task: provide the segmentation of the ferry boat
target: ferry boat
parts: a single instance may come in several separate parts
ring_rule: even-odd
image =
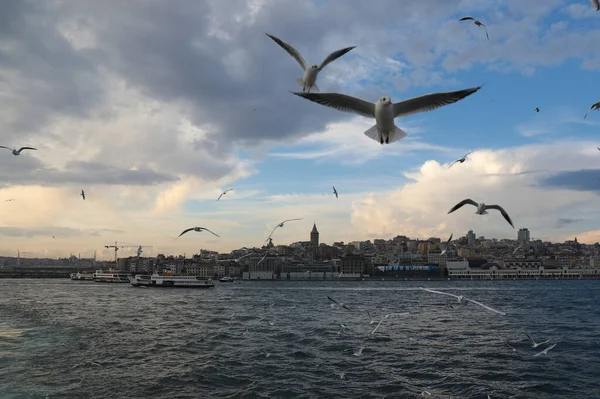
[[[150,276],[144,275],[137,275],[133,277],[129,276],[129,281],[132,286],[141,287],[141,286],[152,287],[165,287],[188,288],[211,288],[215,286],[214,282],[210,277],[206,278],[198,276],[184,276],[162,275],[155,273]]]
[[[94,279],[94,273],[78,272],[76,273],[71,273],[70,275],[70,279],[73,280],[80,280],[93,281]]]
[[[221,278],[218,280],[221,282],[234,282],[234,279],[232,277],[228,276],[225,276]]]
[[[96,282],[124,283],[129,282],[129,274],[121,272],[109,271],[105,272],[101,270],[97,270],[93,275],[93,280]]]

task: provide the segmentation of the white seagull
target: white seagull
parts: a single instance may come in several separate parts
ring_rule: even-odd
[[[31,150],[37,150],[36,148],[30,147],[22,147],[19,149],[14,149],[4,146],[0,146],[0,148],[3,148],[11,150],[13,155],[17,156],[20,155],[21,151],[26,149]]]
[[[547,355],[549,350],[553,349],[556,345],[556,343],[549,346],[542,351],[538,353],[533,355],[532,357],[536,357],[542,355]]]
[[[369,311],[367,311],[367,313],[369,317],[370,321],[369,324],[374,324],[375,322],[371,316]]]
[[[357,351],[352,354],[355,356],[361,356],[364,349],[366,345],[366,344],[363,343],[363,344]]]
[[[303,219],[301,218],[297,218],[295,219],[291,219],[285,220],[280,223],[274,227],[272,231],[268,237],[265,241],[265,242],[269,240],[274,232],[278,227],[283,227],[286,222],[301,220]]]
[[[484,27],[486,34],[487,39],[490,40],[489,37],[486,26],[480,21],[474,18],[469,16],[470,17],[464,17],[459,20],[460,21],[472,20],[474,23],[476,25],[480,27]]]
[[[522,248],[522,245],[520,245],[513,251],[512,255],[516,254],[517,251]]]
[[[332,186],[333,188],[333,192],[335,195],[337,199],[338,197],[338,193],[335,188],[336,187]]]
[[[85,199],[85,194],[84,190],[81,190],[80,197],[81,195],[84,201]]]
[[[366,136],[383,144],[389,144],[406,137],[407,133],[397,127],[394,122],[395,118],[433,110],[446,105],[454,103],[478,91],[482,86],[451,92],[447,92],[428,94],[393,104],[390,97],[384,96],[374,103],[350,96],[336,93],[312,93],[292,92],[296,95],[317,103],[346,112],[354,113],[369,118],[375,118],[375,126],[364,132]]]
[[[461,158],[453,162],[448,168],[448,169],[452,167],[454,164],[458,162],[462,164],[462,163],[466,161],[467,157],[472,151],[466,154]]]
[[[548,343],[550,341],[549,339],[545,341],[538,343],[537,344],[533,338],[532,338],[530,334],[526,334],[528,338],[529,338],[532,343],[532,348],[536,348],[540,346],[541,345]]]
[[[479,204],[471,199],[465,199],[454,206],[448,213],[449,214],[455,211],[460,208],[464,205],[469,204],[475,206],[477,209],[476,214],[483,215],[488,214],[487,209],[494,209],[498,210],[509,224],[514,228],[513,222],[505,210],[501,206],[497,205],[487,205],[483,203],[479,203]]]
[[[453,233],[451,233],[451,235],[447,241],[444,249],[440,254],[440,255],[444,255],[447,251],[453,236]]]
[[[457,295],[445,292],[419,287],[422,290],[433,293],[445,295],[454,297],[458,299],[458,303],[462,305],[465,305],[470,302],[474,303],[487,309],[491,311],[502,315],[506,315],[506,313],[492,308],[477,301],[470,299],[467,298],[461,295]]]
[[[344,309],[351,310],[351,308],[349,307],[344,303],[339,302],[328,296],[326,297],[332,302],[339,307],[346,308]]]
[[[299,63],[304,72],[303,78],[297,78],[296,81],[302,89],[303,91],[311,91],[318,92],[320,91],[316,83],[319,72],[327,65],[356,47],[357,46],[353,46],[338,50],[332,53],[319,65],[314,65],[308,66],[306,62],[300,54],[294,47],[274,36],[267,33],[267,35],[278,44]]]
[[[228,192],[234,190],[232,189],[228,189],[226,190],[220,194],[220,195],[217,200],[217,201],[221,200],[219,199]]]
[[[593,104],[590,108],[585,114],[583,119],[585,120],[589,112],[593,110],[599,110],[600,108],[600,101],[598,102]],[[19,154],[14,154],[17,155]]]
[[[506,339],[504,342],[508,347],[512,349],[513,352],[517,351],[516,350]]]
[[[189,228],[183,231],[177,238],[181,237],[181,236],[190,231],[197,231],[195,232],[207,231],[212,234],[218,237],[221,237],[208,229],[203,227],[192,227],[194,228]]]
[[[596,11],[599,11],[600,9],[600,1],[598,0],[590,0],[590,2],[592,6],[593,7],[594,7]]]
[[[384,315],[377,325],[370,333],[370,335],[374,334],[377,330],[381,324],[382,322],[390,317],[390,314]]]

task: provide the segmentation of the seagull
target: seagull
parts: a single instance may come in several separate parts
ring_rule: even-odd
[[[184,234],[188,232],[194,230],[192,231],[200,232],[204,230],[205,231],[207,231],[212,234],[218,237],[221,237],[208,229],[203,227],[192,227],[194,228],[190,228],[183,231],[177,238],[181,237]]]
[[[513,352],[517,350],[506,340],[504,342],[507,346],[513,350]]]
[[[447,241],[444,249],[440,254],[440,255],[444,255],[446,253],[452,239],[453,235],[453,232]]]
[[[332,52],[320,65],[314,65],[308,66],[306,62],[300,54],[294,47],[274,36],[267,33],[267,35],[279,45],[298,62],[304,71],[304,74],[302,78],[297,78],[296,81],[305,93],[305,91],[310,92],[311,88],[315,93],[320,91],[316,83],[319,72],[327,65],[355,48],[356,45]]]
[[[52,237],[53,238],[55,239],[55,236],[53,234]]]
[[[143,252],[142,247],[141,245],[140,245],[137,250],[137,256],[140,257],[142,252]]]
[[[85,194],[84,190],[81,190],[81,192],[80,197],[81,195],[84,201],[85,199]]]
[[[297,219],[293,219],[285,220],[279,224],[274,227],[272,231],[268,237],[265,241],[265,242],[269,240],[276,229],[276,228],[281,227],[283,227],[286,222],[301,220],[303,219],[301,218],[295,218]]]
[[[269,254],[268,251],[259,261],[257,264],[257,266],[261,264]]]
[[[350,308],[345,304],[337,301],[328,296],[327,297],[328,299],[336,305],[340,307],[344,308],[348,310],[351,310],[351,308]]]
[[[465,297],[461,295],[457,295],[445,292],[419,287],[422,290],[433,293],[451,296],[457,298],[460,305],[465,305],[469,302],[471,302],[483,307],[491,311],[502,315],[506,315],[506,313],[492,308],[477,301],[471,299],[465,298]]]
[[[535,341],[531,336],[530,334],[526,334],[529,339],[531,340],[532,344],[531,348],[536,348],[540,346],[541,345],[548,343],[550,341],[549,339],[543,342],[537,343]]]
[[[590,0],[590,2],[592,6],[593,7],[594,7],[596,11],[599,11],[600,9],[600,1],[598,0]]]
[[[431,111],[446,105],[454,103],[478,91],[482,86],[451,92],[433,93],[417,97],[393,104],[390,97],[384,96],[374,103],[350,96],[336,93],[313,93],[291,92],[296,95],[317,103],[346,112],[354,113],[369,118],[375,118],[375,126],[364,132],[366,136],[383,144],[389,144],[406,137],[406,132],[394,125],[394,119],[422,112]]]
[[[486,26],[480,21],[472,17],[464,17],[459,20],[460,21],[473,20],[474,24],[480,27],[484,27],[486,34],[487,39],[490,40],[489,37]]]
[[[462,163],[466,161],[467,156],[471,153],[473,152],[471,151],[466,154],[461,158],[453,162],[448,168],[448,169],[451,168],[454,164],[458,162],[462,164]]]
[[[432,396],[430,395],[432,394],[427,391],[423,391],[417,398],[417,399],[422,398],[426,397],[425,396],[425,395]]]
[[[585,120],[589,112],[593,110],[597,110],[600,109],[600,101],[592,105],[586,114],[585,114],[583,119]],[[16,155],[18,155],[17,153]]]
[[[371,332],[370,335],[374,334],[377,330],[383,321],[389,318],[390,316],[390,314],[384,315],[377,325]]]
[[[540,110],[537,106],[535,109],[538,114],[540,111]]]
[[[513,251],[512,255],[514,255],[521,247],[522,249],[522,245],[520,245]]]
[[[336,187],[332,186],[333,188],[333,192],[335,195],[337,199],[338,197],[338,193],[335,188]]]
[[[221,200],[219,199],[228,192],[234,190],[232,189],[228,189],[221,193],[217,200],[217,201]]]
[[[550,350],[556,346],[556,343],[549,346],[542,351],[538,353],[533,355],[532,357],[536,357],[542,355],[547,355],[549,350]]]
[[[10,202],[16,200],[14,199],[9,199],[5,200],[5,202]]]
[[[366,345],[366,344],[362,343],[364,344],[357,350],[358,351],[353,353],[354,356],[360,356],[362,355],[362,351],[363,351]]]
[[[21,151],[26,149],[33,150],[37,150],[36,148],[30,147],[22,147],[19,149],[14,149],[4,146],[0,146],[0,148],[3,148],[11,150],[13,155],[17,156],[20,155]]]
[[[448,213],[449,214],[455,211],[463,206],[463,205],[468,204],[475,206],[477,209],[476,214],[483,215],[488,214],[487,209],[495,209],[501,212],[506,221],[514,228],[513,222],[511,220],[509,216],[506,212],[501,206],[497,205],[487,205],[483,203],[478,204],[471,199],[465,199],[454,206]]]
[[[368,314],[370,320],[369,324],[374,324],[375,322],[375,320],[373,320],[369,312],[367,310],[367,314]]]

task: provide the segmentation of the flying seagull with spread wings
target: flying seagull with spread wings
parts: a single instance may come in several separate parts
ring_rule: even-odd
[[[600,109],[600,101],[598,102],[593,104],[590,108],[586,113],[584,116],[584,120],[585,120],[589,112],[593,110],[597,110]]]
[[[295,218],[297,219],[293,219],[285,220],[274,227],[272,231],[268,237],[265,241],[265,242],[269,240],[274,232],[278,227],[283,227],[285,223],[292,221],[302,220],[302,218]]]
[[[220,195],[217,200],[217,201],[221,200],[219,199],[228,192],[231,191],[233,191],[233,189],[228,189],[226,190],[220,194]]]
[[[453,236],[453,234],[452,232],[449,238],[446,243],[444,250],[439,254],[441,255],[445,255],[448,249]]]
[[[449,214],[455,211],[463,206],[467,204],[475,206],[477,209],[476,214],[481,215],[488,214],[487,209],[494,209],[498,210],[509,224],[514,228],[513,222],[505,210],[501,206],[497,205],[487,205],[483,203],[478,203],[470,199],[465,199],[454,206],[448,213]]]
[[[26,150],[37,150],[36,148],[30,147],[22,147],[19,149],[13,149],[9,147],[4,146],[0,146],[0,148],[3,148],[11,150],[13,155],[17,156],[21,154],[21,151]]]
[[[492,308],[482,303],[465,297],[461,295],[457,295],[446,292],[439,291],[422,287],[418,287],[422,290],[432,293],[450,296],[457,298],[459,305],[465,305],[470,302],[478,305],[486,309],[501,315],[506,315],[506,313]]]
[[[335,195],[337,199],[338,197],[338,193],[335,187],[333,185],[333,192]]]
[[[81,190],[80,197],[81,195],[84,201],[85,199],[85,194],[84,190]]]
[[[462,164],[462,163],[466,161],[467,157],[472,151],[466,154],[461,158],[453,162],[448,168],[448,169],[452,167],[457,162]]]
[[[487,39],[490,40],[489,37],[488,33],[487,28],[482,22],[474,18],[469,16],[470,17],[464,17],[459,20],[460,21],[464,21],[471,20],[475,23],[474,24],[480,27],[484,27],[486,34]]]
[[[176,238],[178,238],[190,231],[195,231],[197,232],[206,231],[212,234],[217,237],[221,237],[220,236],[206,228],[202,227],[194,227],[185,230]]]
[[[383,144],[389,144],[402,139],[406,136],[406,132],[397,127],[394,122],[394,118],[406,116],[422,112],[431,111],[446,105],[454,103],[478,91],[482,86],[451,92],[434,93],[417,97],[393,104],[390,97],[384,96],[374,103],[350,96],[336,93],[314,93],[292,92],[296,95],[317,103],[346,112],[354,113],[369,118],[375,118],[376,125],[364,132],[366,136]]]
[[[348,47],[334,52],[327,56],[323,62],[319,65],[313,64],[315,65],[308,66],[306,62],[297,50],[293,46],[272,35],[267,33],[268,38],[269,37],[279,45],[300,64],[304,72],[303,78],[297,78],[296,81],[302,89],[303,91],[309,91],[318,92],[320,91],[316,83],[319,72],[327,65],[355,48],[356,46]]]

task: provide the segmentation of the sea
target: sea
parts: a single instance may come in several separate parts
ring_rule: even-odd
[[[247,281],[219,283],[212,289],[139,288],[125,284],[49,279],[4,279],[0,281],[0,398],[419,398],[566,398],[600,398],[600,280],[444,281]],[[507,313],[501,316],[473,303],[458,308],[456,298],[423,291],[419,287],[441,290],[476,300]],[[550,341],[533,349],[527,333],[539,342]],[[332,307],[328,296],[350,308]],[[533,356],[555,343],[546,355]]]

